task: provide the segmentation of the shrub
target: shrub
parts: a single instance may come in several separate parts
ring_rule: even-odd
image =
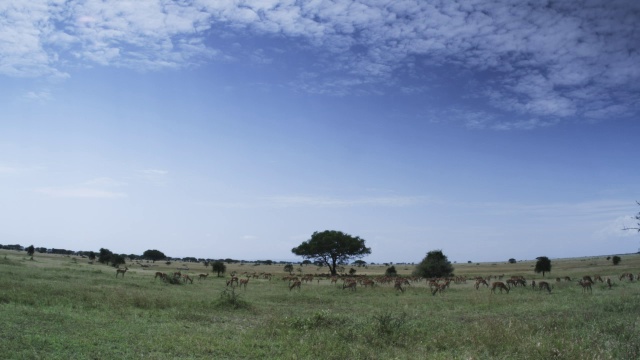
[[[236,293],[234,288],[229,289],[225,289],[220,295],[220,296],[214,305],[219,308],[230,308],[235,310],[240,309],[250,309],[250,304],[241,298],[241,295]]]
[[[395,267],[396,266],[391,266],[386,269],[385,274],[387,276],[397,276],[397,271]]]
[[[614,265],[618,265],[621,261],[621,260],[620,256],[613,256],[612,260],[613,264]]]

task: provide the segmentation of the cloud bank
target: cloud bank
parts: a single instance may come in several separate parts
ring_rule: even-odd
[[[345,94],[361,90],[399,87],[407,79],[426,85],[425,75],[446,67],[461,73],[468,72],[477,82],[472,95],[484,101],[498,111],[525,117],[507,124],[485,117],[470,117],[467,123],[472,127],[517,128],[524,129],[553,124],[555,119],[574,118],[593,120],[636,115],[640,98],[640,24],[640,2],[631,0],[551,2],[397,0],[392,2],[376,0],[279,0],[105,1],[100,0],[68,1],[60,0],[38,1],[11,0],[0,3],[0,75],[31,77],[66,77],[78,66],[113,66],[147,71],[197,66],[209,61],[240,61],[239,55],[223,45],[259,37],[284,40],[292,44],[287,51],[313,54],[314,62],[298,70],[298,79],[290,83],[305,92]],[[262,63],[267,66],[274,61],[267,48],[250,51],[247,61],[259,54]]]

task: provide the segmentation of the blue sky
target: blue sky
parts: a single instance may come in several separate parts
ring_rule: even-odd
[[[170,256],[251,259],[296,259],[290,251],[316,231],[339,230],[365,239],[372,252],[367,262],[419,262],[429,250],[440,249],[456,262],[588,256],[639,251],[640,234],[620,229],[636,225],[632,218],[640,209],[640,171],[637,158],[640,127],[640,3],[633,1],[580,1],[531,4],[508,1],[237,1],[203,0],[180,1],[11,0],[0,3],[0,243],[84,250],[107,248],[115,252],[140,254],[154,248]]]

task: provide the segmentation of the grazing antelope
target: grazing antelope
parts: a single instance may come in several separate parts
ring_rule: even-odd
[[[612,282],[610,278],[608,276],[606,279],[606,283],[609,289],[613,288],[612,287]]]
[[[183,282],[187,283],[185,282],[189,281],[192,285],[193,283],[193,279],[187,274],[183,274],[182,276]]]
[[[209,274],[210,273],[205,273],[207,274],[199,274],[198,277],[199,275],[199,280],[202,280],[207,278]]]
[[[488,289],[489,285],[486,280],[480,278],[476,280],[475,285],[476,290],[479,290],[480,285],[485,285]]]
[[[293,288],[297,288],[299,291],[301,287],[301,281],[297,280],[299,281],[294,281],[289,287],[290,292]]]
[[[246,287],[249,281],[249,278],[245,278],[247,279],[240,279],[239,284],[240,287],[243,287],[243,285],[245,290],[246,288]]]
[[[165,279],[167,275],[165,273],[161,272],[156,272],[155,275],[154,280],[158,278],[159,277],[163,280]]]
[[[592,292],[592,286],[593,282],[590,281],[585,279],[583,279],[579,281],[579,285],[583,286],[582,287],[583,293],[587,291],[588,290],[591,294]]]
[[[116,278],[121,272],[123,278],[127,270],[128,272],[128,267],[123,268],[125,269],[119,269],[121,268],[116,269]]]
[[[540,290],[546,289],[549,293],[551,293],[551,289],[549,283],[545,281],[540,281],[538,285]]]
[[[369,286],[374,287],[375,283],[373,280],[369,279],[366,279],[362,281],[362,285],[365,287]]]
[[[501,293],[502,293],[503,290],[506,290],[507,294],[509,293],[510,289],[510,287],[508,287],[502,282],[494,282],[492,285],[491,289],[491,293],[495,293],[496,288],[499,288]]]
[[[348,280],[343,283],[343,287],[342,288],[343,290],[348,288],[349,289],[353,291],[355,291],[357,286],[357,282],[353,280]]]
[[[432,290],[432,295],[435,296],[437,292],[438,293],[442,293],[448,286],[447,282],[442,284],[440,284]]]
[[[395,282],[394,289],[403,292],[405,291],[405,288],[402,286],[402,282]]]

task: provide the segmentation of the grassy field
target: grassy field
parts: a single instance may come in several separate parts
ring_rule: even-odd
[[[526,288],[513,288],[509,294],[491,294],[487,288],[475,289],[473,281],[453,285],[443,293],[432,296],[426,282],[414,283],[403,293],[394,290],[392,285],[344,290],[327,280],[303,283],[300,290],[289,291],[282,265],[228,264],[226,278],[212,274],[203,280],[194,279],[193,284],[171,285],[153,277],[156,271],[173,272],[178,267],[189,266],[191,275],[208,272],[202,264],[155,264],[145,270],[139,265],[128,263],[129,271],[121,278],[112,267],[88,263],[87,259],[58,255],[37,255],[32,261],[22,252],[0,250],[0,358],[7,359],[334,359],[640,359],[640,283],[617,280],[622,272],[640,273],[640,255],[623,255],[621,265],[614,266],[604,257],[569,259],[552,259],[552,272],[545,277],[554,285],[551,294]],[[542,276],[533,272],[534,262],[454,264],[456,275],[474,276],[501,275],[523,275],[529,280],[541,280]],[[584,293],[577,282],[556,282],[555,278],[569,276],[573,278],[596,274],[610,277],[615,281],[612,290],[597,282],[592,294]],[[242,273],[273,273],[272,281],[252,278],[246,288],[230,290],[225,283],[231,271]],[[358,275],[382,275],[385,269],[384,265],[356,269]],[[312,274],[322,271],[314,266],[296,267],[295,274]],[[413,269],[411,265],[395,265],[400,275],[409,275]]]

